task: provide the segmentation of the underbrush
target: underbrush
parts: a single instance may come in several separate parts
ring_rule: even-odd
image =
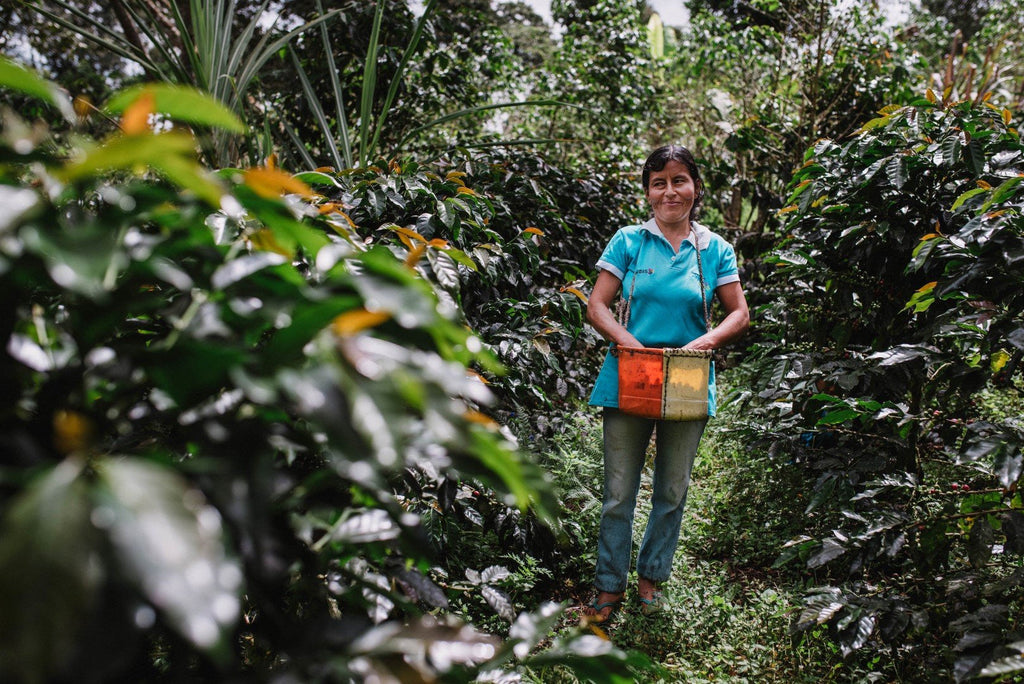
[[[673,577],[663,588],[668,600],[666,612],[648,618],[640,614],[633,590],[637,579],[633,573],[624,607],[608,630],[593,629],[627,652],[642,653],[655,663],[656,672],[636,672],[636,682],[767,682],[873,681],[886,678],[877,663],[845,662],[824,629],[792,636],[790,629],[804,590],[813,578],[772,567],[783,544],[798,532],[806,503],[797,496],[799,474],[742,443],[738,434],[730,429],[733,409],[727,405],[708,426],[695,466]],[[551,570],[560,595],[536,597],[564,601],[569,605],[557,631],[564,633],[580,629],[581,605],[590,600],[601,502],[602,471],[600,411],[582,408],[566,419],[566,431],[530,449],[552,478],[562,501],[562,523],[574,533],[576,549]],[[586,682],[564,667],[527,671],[534,682]],[[642,482],[633,550],[638,547],[649,508],[649,467]]]

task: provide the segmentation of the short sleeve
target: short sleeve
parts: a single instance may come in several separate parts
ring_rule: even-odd
[[[727,242],[723,241],[723,248],[720,256],[715,287],[717,287],[734,282],[740,281],[735,251],[732,245]]]
[[[620,228],[612,237],[597,262],[596,267],[602,270],[606,270],[616,276],[621,282],[624,278],[629,266],[629,256],[626,233]]]

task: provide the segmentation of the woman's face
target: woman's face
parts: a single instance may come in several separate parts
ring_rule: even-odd
[[[689,215],[699,190],[685,165],[675,160],[669,160],[661,171],[651,171],[649,178],[649,183],[645,193],[658,223],[663,226],[684,225],[689,223]]]

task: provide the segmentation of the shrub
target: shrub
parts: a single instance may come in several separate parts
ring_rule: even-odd
[[[451,563],[467,580],[447,575],[424,511],[436,507],[447,517],[467,482],[485,484],[501,506],[549,520],[554,501],[541,471],[522,458],[487,412],[492,394],[469,369],[498,374],[501,365],[466,324],[461,309],[416,270],[422,258],[434,265],[453,248],[439,246],[399,259],[389,247],[365,241],[336,207],[324,207],[307,185],[321,176],[292,176],[270,166],[210,174],[195,161],[195,139],[179,130],[153,133],[150,120],[176,116],[156,86],[125,104],[121,131],[102,141],[79,140],[68,150],[7,112],[0,148],[0,198],[9,209],[0,228],[0,376],[2,380],[0,517],[0,671],[4,679],[104,681],[115,678],[221,681],[233,677],[289,676],[306,681],[402,676],[407,669],[444,681],[467,681],[481,672],[524,662],[558,617],[552,603],[520,614],[500,586],[506,571]],[[510,627],[492,636],[445,615],[454,595],[477,595]],[[623,669],[624,655],[591,637],[571,635],[540,657],[557,660],[585,647],[610,678]],[[2,60],[0,83],[69,109],[53,86]],[[222,108],[192,92],[192,125],[219,125]]]
[[[1020,666],[1016,648],[1007,646],[1019,629],[1021,531],[1024,518],[1018,486],[1024,462],[1021,425],[1014,415],[983,420],[976,397],[988,387],[1021,388],[1019,361],[1024,352],[1020,261],[1024,256],[1020,139],[1011,114],[984,99],[941,100],[930,93],[909,106],[887,108],[849,140],[817,142],[794,178],[789,199],[788,241],[773,259],[779,273],[770,292],[776,301],[765,313],[768,342],[762,349],[752,426],[778,456],[805,470],[814,483],[806,511],[807,533],[791,542],[779,562],[803,561],[823,585],[812,591],[795,625],[800,630],[827,623],[846,654],[862,649],[895,659],[906,677],[940,669],[961,681],[983,674],[1010,672]]]

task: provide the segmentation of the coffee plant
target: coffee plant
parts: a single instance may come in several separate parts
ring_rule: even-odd
[[[795,176],[784,215],[789,238],[772,259],[777,269],[763,314],[766,342],[756,349],[760,391],[746,393],[753,409],[751,426],[774,456],[806,471],[813,485],[806,510],[806,534],[790,542],[778,563],[804,562],[820,586],[810,592],[794,627],[796,631],[827,624],[846,655],[865,651],[893,661],[906,677],[943,670],[959,681],[1014,672],[1023,668],[1020,623],[1024,509],[1018,487],[1024,465],[1024,427],[1015,413],[986,410],[985,391],[1020,396],[1024,383],[1019,362],[1024,354],[1024,305],[1020,264],[1024,258],[1024,151],[1012,112],[992,104],[984,94],[958,99],[928,94],[907,106],[886,108],[850,139],[818,141]]]
[[[51,83],[0,59],[0,84],[48,104],[65,118],[55,132],[4,109],[0,146],[0,376],[0,612],[0,677],[5,681],[221,681],[237,679],[460,681],[514,675],[519,663],[586,660],[601,679],[622,681],[636,662],[592,634],[568,634],[536,653],[561,613],[554,603],[521,609],[502,587],[508,571],[486,555],[460,558],[432,521],[457,514],[480,527],[481,519],[455,503],[478,497],[507,517],[550,522],[556,503],[540,469],[524,459],[492,418],[493,394],[479,378],[501,374],[499,359],[467,324],[455,285],[459,269],[478,270],[470,254],[417,223],[380,225],[369,211],[411,204],[456,236],[479,229],[490,201],[462,191],[457,172],[389,192],[390,167],[343,175],[285,173],[274,165],[210,172],[196,161],[197,143],[182,121],[197,132],[238,126],[228,110],[196,92],[143,89],[120,101],[120,128],[100,141],[74,134],[71,106]],[[451,605],[473,595],[506,626],[487,633],[455,617]]]

